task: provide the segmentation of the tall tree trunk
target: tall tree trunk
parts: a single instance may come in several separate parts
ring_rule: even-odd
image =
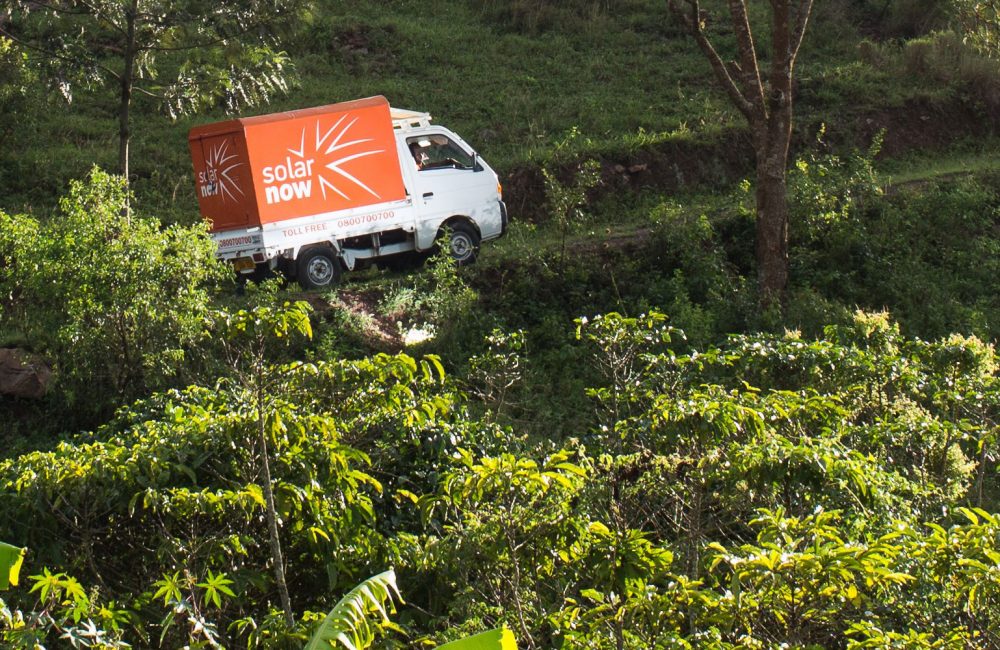
[[[788,282],[788,208],[786,180],[783,167],[780,171],[771,170],[772,165],[762,164],[758,161],[756,179],[756,226],[755,255],[758,267],[757,273],[762,305],[769,306],[781,300]]]
[[[795,56],[802,34],[794,24],[801,22],[803,31],[808,11],[793,23],[788,0],[772,0],[772,51],[767,92],[764,100],[766,107],[766,125],[760,125],[767,141],[758,149],[757,172],[757,203],[756,254],[758,265],[758,280],[762,304],[767,307],[784,298],[789,274],[788,243],[788,227],[789,217],[786,175],[792,130],[793,110],[792,85]]]
[[[129,181],[130,108],[135,75],[135,65],[137,56],[136,37],[136,24],[138,17],[138,0],[132,0],[126,12],[126,38],[122,72],[120,78],[119,131],[119,172],[125,179],[127,185]]]
[[[757,263],[758,283],[762,305],[766,307],[780,302],[784,298],[789,272],[788,240],[789,218],[786,171],[791,137],[792,114],[791,91],[791,72],[787,70],[774,70],[771,80],[771,94],[766,118],[752,121],[756,156],[756,228],[755,255]]]

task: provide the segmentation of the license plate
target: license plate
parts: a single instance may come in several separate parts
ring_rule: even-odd
[[[238,258],[233,261],[233,264],[236,271],[242,273],[254,271],[256,265],[251,258]]]

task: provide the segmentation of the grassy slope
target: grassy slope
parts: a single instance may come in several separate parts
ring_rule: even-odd
[[[545,160],[562,146],[620,156],[671,139],[703,141],[722,130],[743,125],[710,78],[709,68],[691,41],[677,30],[660,0],[630,0],[607,12],[566,9],[540,17],[541,26],[522,25],[523,34],[511,27],[502,4],[481,0],[434,0],[427,2],[350,3],[325,0],[314,16],[305,16],[289,50],[297,64],[299,85],[260,112],[308,106],[384,93],[395,105],[426,110],[467,137],[503,172],[527,161]],[[26,120],[19,141],[0,153],[0,185],[6,188],[0,206],[6,209],[36,208],[57,196],[69,178],[83,176],[91,164],[114,167],[116,134],[113,91],[96,96],[79,93],[70,107],[54,101]],[[799,64],[799,115],[803,130],[824,122],[835,122],[837,140],[852,142],[865,135],[853,132],[856,116],[943,91],[923,82],[894,75],[890,69],[857,62],[858,33],[837,3],[820,3]],[[172,123],[140,98],[136,102],[132,164],[142,207],[171,221],[196,219],[185,133],[192,125],[221,117],[201,114]],[[567,146],[566,135],[575,126],[582,136]],[[588,6],[583,1],[560,6]],[[730,46],[722,37],[720,50]]]

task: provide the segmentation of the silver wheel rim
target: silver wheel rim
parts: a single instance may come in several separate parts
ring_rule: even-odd
[[[329,284],[334,274],[334,270],[332,262],[326,256],[318,255],[309,261],[306,268],[307,276],[311,283],[318,285],[324,285]]]
[[[463,261],[469,257],[473,249],[472,241],[466,235],[458,233],[453,233],[450,244],[452,257],[459,261]]]

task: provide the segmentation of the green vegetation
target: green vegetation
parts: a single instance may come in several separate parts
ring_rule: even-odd
[[[256,2],[216,2],[208,12],[197,4],[184,5],[168,0],[162,3],[119,0],[94,0],[87,2],[69,0],[42,4],[16,1],[6,13],[1,35],[19,47],[27,66],[33,66],[58,83],[59,92],[71,103],[77,84],[91,89],[103,87],[118,100],[118,172],[128,181],[133,97],[140,93],[160,103],[172,117],[223,102],[232,109],[266,102],[272,93],[286,88],[283,69],[287,57],[273,50],[269,36],[288,15],[301,7],[295,2],[260,0]]]
[[[332,293],[298,292],[276,280],[239,286],[218,262],[197,216],[185,133],[190,126],[221,117],[209,112],[171,122],[150,97],[134,96],[130,184],[106,173],[118,163],[116,100],[99,92],[77,92],[68,107],[45,89],[58,79],[5,39],[0,45],[0,343],[32,351],[52,365],[53,379],[45,398],[0,400],[0,539],[26,551],[20,576],[0,600],[0,643],[7,647],[173,648],[434,647],[506,627],[522,648],[878,648],[1000,648],[1000,360],[1000,193],[995,131],[1000,79],[988,11],[970,23],[977,2],[835,0],[817,4],[796,70],[796,125],[788,174],[791,272],[786,300],[762,310],[755,281],[753,147],[696,46],[660,1],[449,0],[354,3],[313,2],[280,35],[298,81],[263,112],[385,93],[396,106],[427,110],[463,135],[501,172],[513,222],[506,238],[485,245],[475,266],[459,266],[442,253],[409,272],[374,267],[353,273]],[[727,60],[737,51],[723,24],[705,25]],[[509,648],[508,631],[478,638]]]
[[[82,417],[111,415],[109,409],[173,384],[189,382],[198,364],[185,353],[204,333],[203,322],[210,306],[210,285],[226,277],[226,269],[214,259],[214,252],[202,226],[162,228],[157,220],[127,213],[128,195],[121,180],[95,169],[87,182],[74,182],[55,217],[42,222],[27,215],[0,215],[0,246],[6,263],[0,272],[7,336],[25,343],[51,360],[60,377],[60,398]]]

